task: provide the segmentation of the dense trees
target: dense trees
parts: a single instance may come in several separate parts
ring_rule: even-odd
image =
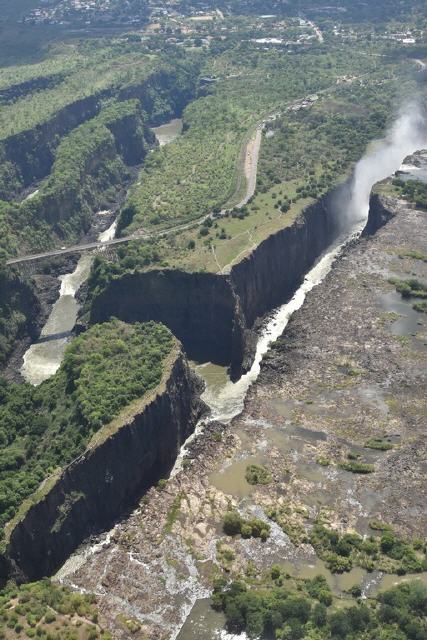
[[[102,426],[116,417],[122,408],[157,385],[161,377],[165,359],[175,343],[168,329],[154,323],[128,325],[116,319],[93,327],[72,342],[68,348],[61,368],[52,378],[35,388],[27,384],[19,385],[0,382],[0,524],[2,528],[12,518],[23,499],[30,495],[45,477],[81,453],[93,434]]]
[[[69,588],[57,585],[46,579],[38,582],[17,586],[10,583],[0,593],[0,634],[2,638],[26,637],[41,640],[52,638],[59,640],[95,640],[100,637],[104,640],[110,640],[110,635],[99,626],[94,595],[72,592]]]
[[[321,640],[423,640],[427,638],[426,624],[427,620],[427,588],[423,583],[416,581],[404,584],[379,594],[377,598],[340,609],[331,608],[333,600],[331,591],[323,576],[318,576],[311,580],[288,581],[277,566],[272,566],[271,577],[251,585],[239,580],[228,585],[224,580],[218,580],[214,588],[213,607],[224,611],[228,630],[235,633],[245,632],[250,638],[269,637],[273,635],[279,640],[317,639]]]

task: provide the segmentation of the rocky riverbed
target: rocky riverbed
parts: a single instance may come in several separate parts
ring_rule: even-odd
[[[258,573],[276,561],[287,567],[289,573],[306,577],[323,572],[337,594],[344,596],[347,588],[358,582],[366,595],[386,582],[379,571],[368,574],[358,567],[339,577],[330,573],[305,538],[316,517],[337,530],[367,534],[373,517],[390,524],[404,537],[423,536],[427,526],[426,449],[425,424],[426,408],[427,316],[412,309],[414,300],[401,298],[389,278],[427,280],[427,262],[408,253],[425,251],[427,244],[426,214],[394,201],[392,219],[372,237],[364,238],[348,247],[325,280],[308,294],[304,307],[294,314],[285,332],[264,359],[258,381],[250,388],[243,413],[228,425],[211,421],[189,446],[180,471],[166,483],[150,490],[135,512],[100,539],[94,540],[70,559],[58,575],[64,582],[97,594],[102,617],[117,637],[128,637],[137,631],[149,638],[175,638],[195,601],[209,595],[213,579],[220,574]],[[268,520],[266,513],[274,506],[284,515],[282,528],[270,519],[271,534],[267,541],[226,536],[221,529],[224,515],[229,507],[236,507],[242,515]],[[249,485],[245,478],[246,465],[253,463],[265,466],[271,481],[265,485]],[[352,460],[369,465],[370,473],[356,474],[340,467]],[[384,451],[372,446],[373,438],[384,444]],[[186,630],[179,637],[186,640],[192,637]],[[388,585],[398,578],[388,575]]]

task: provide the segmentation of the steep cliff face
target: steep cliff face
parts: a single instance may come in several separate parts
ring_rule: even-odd
[[[133,506],[143,491],[167,474],[174,462],[182,444],[192,432],[204,407],[198,396],[200,389],[198,380],[190,371],[178,344],[169,361],[160,385],[147,397],[132,404],[112,423],[96,434],[85,453],[68,466],[36,502],[27,511],[10,533],[6,552],[0,567],[16,566],[27,579],[36,579],[53,573],[86,536],[107,528],[121,515]]]
[[[138,99],[144,112],[148,114],[150,126],[156,126],[175,116],[180,116],[184,108],[196,96],[197,82],[197,69],[192,73],[181,68],[172,68],[170,69],[162,69],[151,75],[145,82],[124,87],[120,92],[119,96],[120,100]]]
[[[219,275],[203,273],[191,273],[170,269],[161,271],[155,270],[142,273],[129,273],[112,280],[102,292],[92,301],[90,323],[104,322],[113,316],[129,322],[152,320],[163,322],[182,342],[191,359],[229,365],[232,378],[236,379],[251,366],[256,342],[253,326],[256,320],[291,297],[309,268],[339,233],[339,212],[335,205],[336,190],[303,211],[294,224],[272,235],[263,242],[246,258],[233,267],[229,274]]]
[[[4,366],[17,341],[28,336],[35,340],[38,335],[39,327],[39,317],[41,310],[41,306],[32,283],[14,274],[0,271],[0,369]]]
[[[328,246],[339,232],[339,215],[335,206],[335,191],[306,208],[292,225],[270,236],[257,247],[249,256],[238,263],[231,271],[230,278],[234,290],[240,301],[247,327],[252,327],[256,319],[283,303],[286,299],[290,298],[316,259]]]
[[[0,199],[9,200],[13,199],[18,191],[48,174],[53,163],[55,150],[61,138],[78,125],[96,115],[100,107],[98,96],[91,96],[72,103],[57,113],[54,118],[34,129],[12,136],[0,143]]]
[[[392,218],[396,215],[396,201],[390,198],[373,193],[370,198],[368,219],[365,227],[362,233],[363,237],[373,235]]]
[[[241,328],[236,310],[236,299],[227,279],[222,276],[208,273],[188,273],[183,271],[164,269],[143,273],[127,274],[111,282],[110,286],[94,300],[91,309],[90,322],[95,323],[102,322],[113,316],[128,322],[151,320],[162,322],[182,341],[189,358],[202,361],[212,360],[221,364],[229,364],[231,354],[233,350],[233,335],[239,333]]]

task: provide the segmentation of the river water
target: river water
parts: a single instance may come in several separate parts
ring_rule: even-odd
[[[366,222],[370,192],[374,183],[386,177],[398,169],[404,157],[413,152],[420,147],[408,144],[395,153],[395,166],[390,166],[390,148],[393,143],[389,141],[386,146],[388,160],[383,171],[379,167],[380,156],[377,147],[375,151],[375,171],[370,175],[364,174],[364,167],[370,168],[369,155],[363,159],[353,186],[352,215],[345,234],[333,243],[307,274],[303,282],[290,300],[269,315],[260,332],[254,362],[249,372],[234,383],[230,381],[222,368],[213,366],[208,363],[198,365],[197,370],[207,383],[204,399],[211,408],[210,420],[215,419],[228,422],[242,411],[246,394],[249,388],[256,380],[260,371],[261,360],[268,350],[271,343],[283,333],[293,313],[301,308],[308,293],[323,281],[330,271],[334,262],[348,242],[359,235]],[[181,629],[172,634],[171,639],[188,640],[227,638],[232,638],[222,630],[223,618],[211,612],[208,599],[198,600],[193,599],[194,605]],[[63,579],[72,574],[92,553],[96,553],[95,547],[86,548],[83,553],[78,553],[69,559],[57,576]],[[175,476],[181,468],[186,449],[185,444],[170,475]],[[201,421],[196,429],[196,434],[203,431],[207,421]],[[316,564],[312,567],[307,565],[306,569],[319,572]],[[382,577],[378,575],[377,582],[381,582]],[[192,435],[187,443],[196,436]]]
[[[183,125],[182,119],[176,118],[160,126],[153,129],[160,147],[172,142],[182,133]]]
[[[67,345],[72,336],[79,310],[79,304],[76,298],[76,293],[89,276],[94,254],[83,254],[79,260],[73,272],[58,276],[61,283],[59,298],[53,306],[51,312],[38,340],[30,346],[24,355],[21,373],[25,380],[31,384],[38,385],[55,374],[59,368]],[[160,146],[170,143],[178,137],[182,130],[182,120],[174,119],[165,124],[153,129]],[[103,243],[113,239],[116,233],[117,219],[104,231],[99,234],[98,241]],[[102,211],[96,215],[104,215],[110,212]],[[32,197],[36,192],[27,196]]]
[[[79,260],[73,272],[59,276],[61,283],[60,294],[58,299],[53,306],[48,319],[41,332],[39,339],[31,345],[24,355],[21,373],[25,380],[31,384],[38,385],[56,373],[62,361],[67,344],[71,338],[78,314],[79,304],[76,298],[76,293],[89,276],[94,254],[83,254]],[[115,220],[110,227],[98,236],[99,242],[106,242],[114,237],[117,224]]]

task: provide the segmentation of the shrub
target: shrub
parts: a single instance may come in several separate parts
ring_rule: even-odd
[[[272,479],[270,474],[268,470],[263,466],[255,464],[251,464],[246,467],[245,477],[248,483],[252,485],[265,485],[270,483]]]
[[[344,470],[348,471],[352,473],[362,474],[366,474],[373,473],[375,469],[374,465],[357,461],[358,460],[353,460],[349,461],[344,461],[339,463],[339,467]]]

